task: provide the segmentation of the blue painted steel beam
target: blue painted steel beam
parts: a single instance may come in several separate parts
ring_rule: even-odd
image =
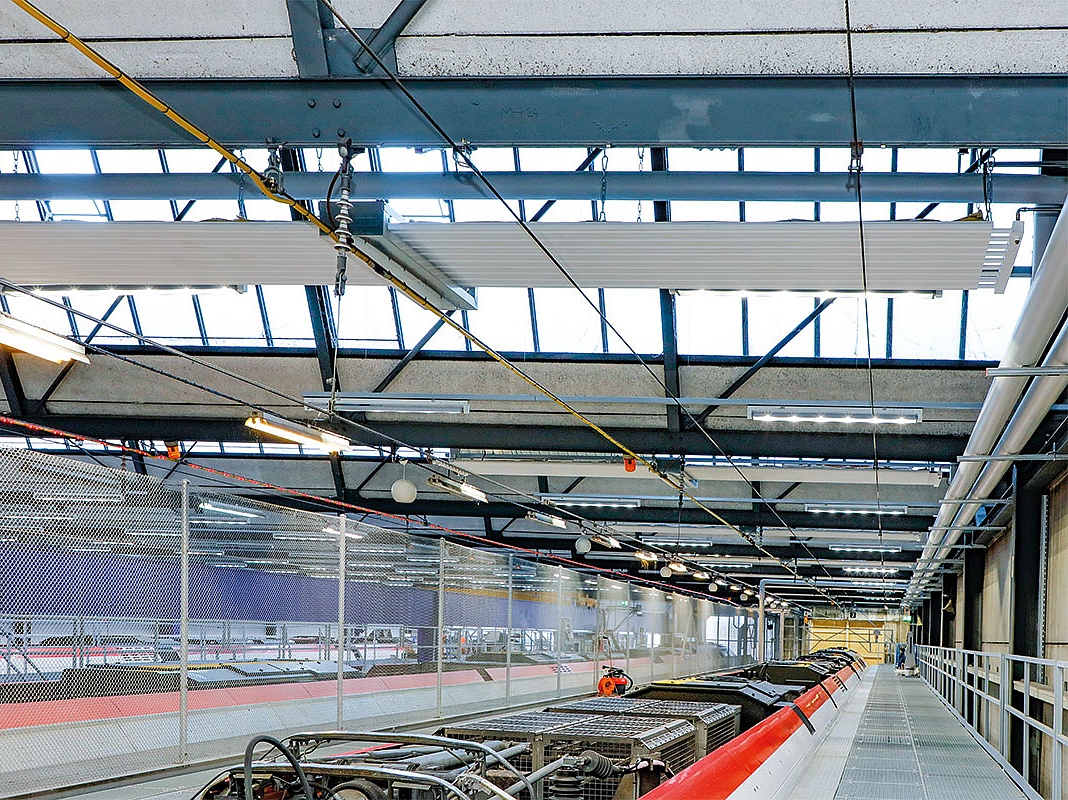
[[[849,94],[845,77],[722,77],[574,78],[502,79],[406,79],[407,86],[452,137],[483,146],[623,145],[698,146],[772,145],[844,146],[852,139]],[[442,141],[427,122],[386,80],[369,78],[345,80],[146,81],[146,85],[167,103],[232,147],[253,147],[272,140],[295,146],[318,146],[351,136],[355,145],[439,145]],[[993,76],[861,77],[855,81],[860,134],[866,145],[1056,147],[1068,142],[1068,99],[1063,76]],[[18,113],[0,115],[0,149],[78,146],[194,146],[189,136],[142,101],[111,81],[0,81],[0,108],[18,109]]]
[[[611,172],[608,176],[608,197],[614,200],[674,200],[855,202],[855,190],[847,188],[847,173],[681,172]],[[235,199],[241,183],[237,175],[221,173],[120,174],[0,174],[0,200],[73,199],[140,200],[149,199]],[[864,199],[873,202],[983,202],[983,176],[976,174],[930,173],[870,173],[864,176]],[[353,196],[357,199],[489,199],[493,196],[467,172],[429,173],[360,173],[356,174]],[[486,172],[487,178],[509,199],[591,200],[600,198],[601,178],[598,172]],[[1068,194],[1068,176],[1004,174],[992,176],[993,202],[1059,206]],[[331,173],[286,173],[286,190],[296,197],[325,197]]]
[[[462,449],[498,449],[604,453],[612,449],[601,436],[588,428],[576,426],[488,425],[465,423],[373,423],[373,430],[418,447],[448,447]],[[255,436],[243,425],[244,417],[157,417],[126,415],[55,415],[25,418],[30,421],[90,436],[119,439],[226,441],[230,442],[247,441]],[[741,456],[871,459],[872,439],[871,433],[845,432],[820,437],[805,433],[756,430],[713,430],[712,435],[726,454]],[[877,434],[880,459],[889,460],[952,462],[964,451],[967,436],[920,434],[881,434]],[[609,433],[638,451],[656,453],[718,454],[704,435],[694,430],[675,434],[662,429],[634,428],[609,428]],[[351,438],[370,446],[392,446],[393,442],[367,431]]]
[[[298,72],[301,78],[322,78],[331,76],[327,62],[326,48],[324,44],[323,15],[324,7],[316,0],[286,0],[287,8],[292,34],[293,52],[298,68]]]

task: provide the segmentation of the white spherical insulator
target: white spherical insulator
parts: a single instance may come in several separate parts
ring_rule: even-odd
[[[672,569],[668,566],[665,566],[660,569],[660,574],[662,578],[668,578],[672,577],[674,573]]]
[[[390,491],[393,498],[396,502],[403,504],[409,504],[415,501],[417,494],[417,488],[414,483],[404,478],[400,478],[393,482]]]
[[[575,539],[574,548],[579,555],[584,555],[590,552],[592,548],[592,543],[591,539],[585,536],[581,536]]]
[[[718,591],[719,587],[717,583],[715,582],[711,582],[708,587],[710,591],[714,592]]]

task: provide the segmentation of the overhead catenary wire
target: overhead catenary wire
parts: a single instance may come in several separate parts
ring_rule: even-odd
[[[849,96],[852,137],[850,171],[855,183],[855,190],[858,218],[858,232],[866,340],[866,365],[870,412],[875,416],[875,393],[870,320],[870,299],[868,291],[868,277],[862,187],[862,167],[863,143],[859,136],[859,125],[856,98],[855,70],[852,46],[852,35],[849,0],[844,0]],[[874,484],[877,510],[882,509],[878,441],[877,434],[872,430],[872,439]],[[881,512],[876,517],[880,547],[885,539]],[[880,566],[885,566],[885,556],[880,548],[879,560]],[[853,171],[854,159],[856,167]]]
[[[10,0],[80,52],[126,88],[197,139],[217,152],[249,178],[265,196],[291,207],[293,211],[329,236],[333,242],[360,258],[370,269],[418,305],[436,315],[446,324],[503,366],[593,430],[627,457],[635,460],[668,485],[685,493],[686,497],[714,520],[735,532],[756,549],[778,562],[781,567],[797,579],[809,584],[815,591],[836,606],[838,601],[785,561],[768,550],[752,536],[729,522],[685,489],[684,475],[676,480],[657,466],[655,462],[637,453],[472,333],[404,282],[347,242],[300,203],[277,187],[273,187],[247,162],[161,100],[142,84],[44,12],[26,0]],[[435,129],[464,159],[473,172],[514,216],[514,210],[471,161],[462,147],[447,134],[396,76],[366,44],[356,31],[343,20],[328,0],[319,0],[331,11]],[[516,218],[544,254],[585,298],[584,293],[559,261],[523,220]],[[703,427],[696,426],[713,446],[756,492],[756,487]],[[649,374],[666,389],[662,380],[624,339],[620,337]],[[771,511],[785,527],[790,528],[776,510]],[[681,409],[681,404],[671,392],[667,393]],[[602,315],[604,320],[618,336],[614,326]],[[683,410],[692,421],[690,412]]]
[[[647,373],[657,382],[677,408],[739,475],[759,500],[766,501],[756,485],[744,473],[734,460],[715,440],[706,428],[698,422],[669,388],[664,381],[629,343],[598,305],[593,302],[563,264],[536,233],[521,213],[517,212],[470,157],[470,144],[456,140],[447,132],[352,26],[343,17],[329,0],[319,0],[330,12],[428,123],[464,164],[503,206],[528,237],[572,287],[596,313],[602,322],[617,336]],[[726,522],[685,489],[685,476],[680,475],[677,483],[640,457],[639,461],[670,485],[678,489],[700,508],[741,535],[750,545],[778,561],[780,565],[796,577],[802,577],[781,559],[765,549],[752,537]],[[603,149],[602,166],[602,192],[600,219],[604,219],[605,184],[607,163],[607,149]],[[793,533],[793,529],[782,517],[774,506],[765,502],[765,505],[782,525]],[[833,604],[837,604],[830,595],[823,593]],[[636,454],[624,453],[632,458]]]

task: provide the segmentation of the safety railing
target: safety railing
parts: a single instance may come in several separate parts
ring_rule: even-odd
[[[1032,799],[1065,800],[1068,796],[1068,774],[1065,769],[1065,758],[1068,753],[1068,726],[1065,719],[1065,699],[1068,662],[1064,662],[1006,654],[929,646],[918,646],[917,661],[921,677],[973,732],[988,751],[1017,781]]]

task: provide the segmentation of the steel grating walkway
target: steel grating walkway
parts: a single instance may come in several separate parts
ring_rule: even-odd
[[[899,677],[889,665],[874,667],[874,681],[833,800],[1022,800],[1026,796],[920,679]]]

